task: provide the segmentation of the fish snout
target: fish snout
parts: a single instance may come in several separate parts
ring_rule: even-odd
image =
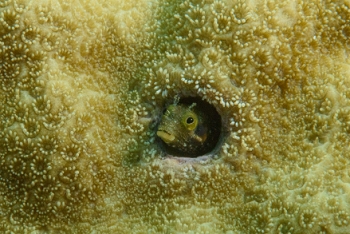
[[[157,136],[161,138],[164,142],[168,144],[174,141],[175,140],[175,136],[174,135],[167,132],[163,130],[158,130],[157,132]]]

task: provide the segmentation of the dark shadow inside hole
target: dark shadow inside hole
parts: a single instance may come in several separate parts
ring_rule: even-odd
[[[187,142],[186,146],[180,146],[177,144],[164,142],[158,135],[157,142],[164,153],[168,155],[180,157],[197,157],[208,154],[214,151],[219,143],[222,136],[222,122],[221,117],[215,108],[215,107],[198,97],[182,97],[175,106],[189,107],[192,105],[191,109],[200,117],[196,128],[192,130],[192,133],[184,132],[185,138],[187,137],[191,138],[190,143]],[[171,107],[175,104],[170,104],[163,109],[165,110],[161,114],[161,120],[157,127],[157,131],[163,131],[170,134],[174,134],[176,139],[183,143],[177,130],[181,128],[180,124],[184,124],[186,122],[192,122],[192,119],[180,120],[182,116],[171,116],[165,119],[164,115],[167,110],[172,111],[176,111],[176,109]],[[199,140],[195,140],[197,136],[200,136]],[[196,103],[194,107],[192,103]],[[196,135],[194,138],[192,134]],[[176,118],[178,119],[171,119]]]

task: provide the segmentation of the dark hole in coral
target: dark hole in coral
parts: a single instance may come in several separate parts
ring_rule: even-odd
[[[219,141],[222,137],[222,122],[221,117],[214,106],[203,100],[198,97],[182,97],[177,103],[173,103],[165,107],[160,119],[160,122],[157,127],[157,140],[160,147],[165,154],[168,155],[180,157],[197,157],[209,154],[218,148]]]

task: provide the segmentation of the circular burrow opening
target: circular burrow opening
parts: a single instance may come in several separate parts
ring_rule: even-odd
[[[216,148],[222,137],[222,122],[221,117],[214,106],[203,100],[198,97],[184,97],[174,101],[174,103],[166,106],[161,116],[157,129],[157,135],[159,144],[164,153],[168,155],[180,157],[190,157],[192,158],[202,156],[213,152]]]

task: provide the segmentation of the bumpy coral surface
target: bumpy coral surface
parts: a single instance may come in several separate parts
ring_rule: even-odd
[[[350,226],[350,73],[349,59],[350,41],[350,1],[282,0],[277,1],[209,0],[140,1],[104,0],[3,0],[0,4],[0,233],[268,233],[348,233]],[[169,156],[159,147],[156,130],[164,106],[172,102],[176,95],[201,98],[215,107],[221,116],[223,124],[222,138],[214,151],[205,157],[180,160]]]

